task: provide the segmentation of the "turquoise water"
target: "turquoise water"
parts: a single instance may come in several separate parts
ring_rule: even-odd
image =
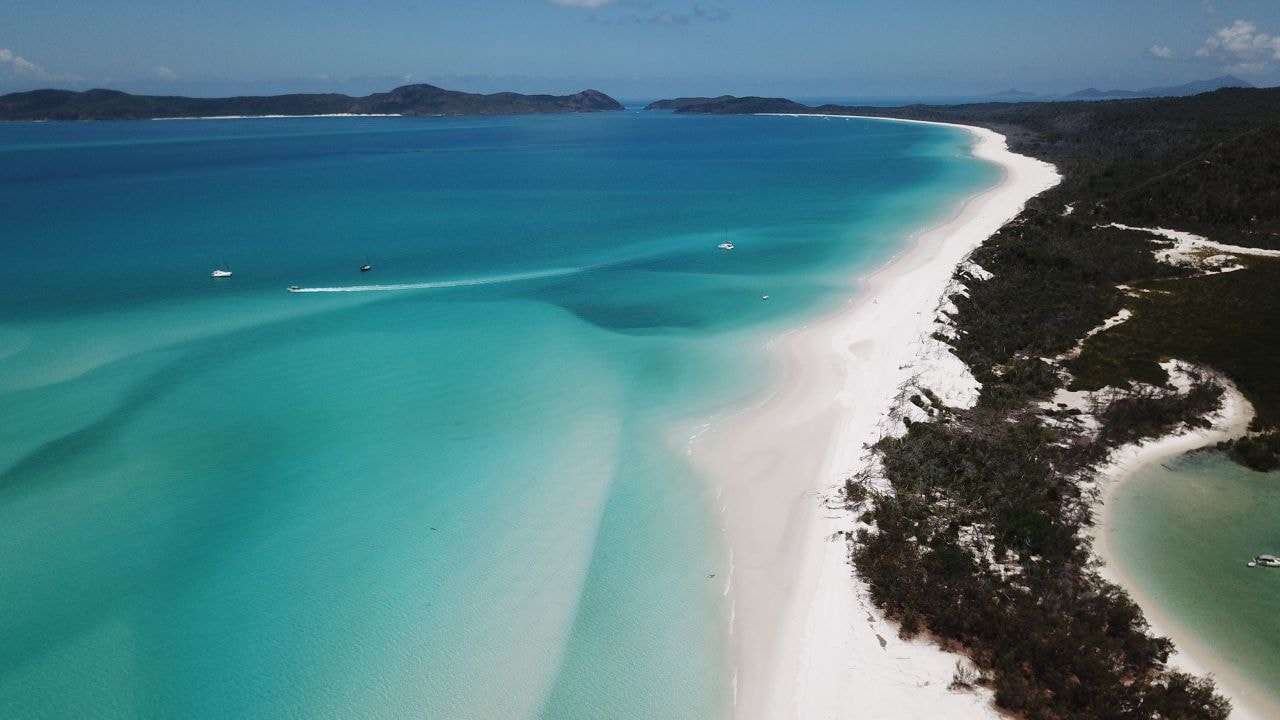
[[[486,119],[394,118],[0,125],[0,590],[0,715],[28,718],[601,718],[711,718],[730,705],[724,590],[727,557],[709,490],[686,464],[685,443],[698,424],[767,387],[772,372],[761,339],[847,298],[856,274],[891,257],[909,233],[952,212],[961,198],[995,182],[997,170],[967,157],[967,137],[951,129],[864,121],[622,114]],[[352,286],[409,285],[401,290],[287,293],[287,285],[350,290]],[[208,271],[224,262],[235,277],[212,281]]]
[[[1275,679],[1280,676],[1280,570],[1245,566],[1257,554],[1280,554],[1280,473],[1257,473],[1236,465],[1218,453],[1198,453],[1146,467],[1117,487],[1111,498],[1109,541],[1115,560],[1167,616],[1279,706]]]

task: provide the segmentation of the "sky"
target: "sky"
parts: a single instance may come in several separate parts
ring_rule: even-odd
[[[1280,0],[684,0],[0,0],[0,92],[52,87],[211,96],[333,91],[359,95],[420,81],[458,90],[568,93],[591,87],[624,99],[731,93],[812,98],[930,97],[976,96],[1011,88],[1043,94],[1068,93],[1084,88],[1137,89],[1233,74],[1258,86],[1280,85]]]

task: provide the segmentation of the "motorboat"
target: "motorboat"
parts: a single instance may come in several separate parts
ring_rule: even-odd
[[[220,268],[218,269],[214,269],[211,273],[211,278],[224,278],[231,277],[233,273],[231,271],[224,269]]]
[[[1280,557],[1264,554],[1257,556],[1252,560],[1247,563],[1247,567],[1276,567],[1280,568]]]
[[[293,285],[289,286],[288,291],[293,293],[300,292],[300,287],[296,285]]]
[[[716,246],[720,249],[727,251],[732,251],[735,247],[733,243],[727,241]]]

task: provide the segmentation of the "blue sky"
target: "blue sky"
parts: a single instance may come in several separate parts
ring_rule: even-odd
[[[209,95],[298,91],[371,92],[414,81],[473,91],[571,92],[590,86],[623,98],[730,93],[806,97],[959,96],[989,93],[1011,87],[1042,93],[1070,92],[1089,86],[1135,89],[1233,73],[1257,85],[1280,85],[1280,0],[909,0],[478,0],[471,2],[431,0],[110,0],[0,0],[0,92],[50,86]]]

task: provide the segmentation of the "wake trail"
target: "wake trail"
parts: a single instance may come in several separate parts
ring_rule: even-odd
[[[414,283],[379,284],[324,287],[290,287],[289,291],[295,293],[336,293],[404,291],[455,288],[518,282],[574,275],[600,270],[621,268],[656,259],[670,256],[675,252],[685,251],[685,248],[672,249],[664,247],[617,258],[577,266],[471,278]]]
[[[473,278],[416,283],[341,286],[327,287],[304,287],[288,288],[291,293],[342,293],[365,292],[384,292],[450,288],[508,283],[571,275],[588,271],[595,266],[552,269],[531,272]]]

